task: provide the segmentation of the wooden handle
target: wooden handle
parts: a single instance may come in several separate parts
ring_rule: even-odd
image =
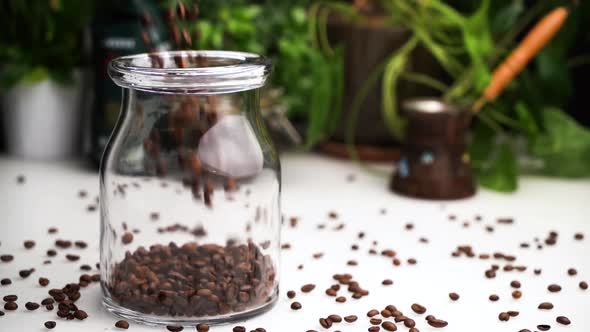
[[[536,24],[519,45],[508,57],[502,64],[497,67],[492,76],[492,78],[483,95],[474,105],[474,110],[479,111],[487,101],[491,101],[497,98],[504,89],[524,68],[555,35],[563,25],[568,16],[568,10],[564,7],[558,7],[545,16],[541,21]]]

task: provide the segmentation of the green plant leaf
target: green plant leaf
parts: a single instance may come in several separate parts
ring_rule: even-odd
[[[482,0],[480,6],[476,12],[466,20],[463,32],[465,46],[469,54],[473,70],[473,82],[477,91],[483,91],[490,81],[491,75],[487,60],[492,55],[493,49],[493,41],[488,18],[490,5],[491,0]]]
[[[494,35],[498,35],[503,34],[510,30],[517,21],[517,20],[524,11],[525,7],[522,0],[513,0],[515,1],[510,1],[507,5],[502,7],[495,12],[491,20],[490,24],[491,30]]]
[[[531,142],[529,149],[532,155],[541,159],[544,163],[542,173],[547,175],[567,177],[577,177],[590,176],[590,131],[578,124],[575,120],[559,109],[548,108],[543,110],[542,114],[544,122],[545,132],[537,137],[538,138]]]
[[[409,55],[419,43],[417,37],[413,37],[392,55],[386,64],[383,76],[382,89],[383,96],[382,99],[382,110],[388,127],[393,136],[400,140],[404,137],[405,119],[400,116],[397,109],[398,108],[397,91],[397,82],[407,63]]]
[[[49,77],[49,73],[47,69],[44,67],[36,67],[26,73],[20,80],[19,83],[30,85],[37,83]]]
[[[502,192],[514,192],[518,187],[518,169],[517,160],[514,151],[509,143],[504,143],[499,145],[495,155],[489,163],[484,167],[477,169],[476,177],[480,185],[489,189]]]
[[[540,129],[538,124],[535,118],[527,106],[523,101],[518,101],[516,104],[515,109],[519,122],[522,128],[524,128],[525,133],[529,139],[535,139],[539,133]]]

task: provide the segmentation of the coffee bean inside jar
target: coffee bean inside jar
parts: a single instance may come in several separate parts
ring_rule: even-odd
[[[108,310],[127,319],[167,326],[225,323],[254,315],[267,310],[276,302],[278,290],[278,266],[280,222],[280,167],[276,150],[267,136],[259,110],[259,89],[264,85],[270,70],[268,60],[254,54],[217,51],[175,51],[128,56],[112,60],[108,72],[116,84],[124,88],[124,100],[121,118],[107,146],[101,167],[101,278],[105,305]]]

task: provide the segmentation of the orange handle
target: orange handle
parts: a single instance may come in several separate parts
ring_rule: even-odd
[[[494,72],[490,82],[484,92],[483,96],[476,104],[475,109],[479,110],[484,102],[494,100],[512,80],[516,76],[520,73],[533,57],[535,57],[542,48],[550,41],[563,25],[568,16],[568,10],[564,7],[558,7],[544,17],[541,21],[537,23],[520,44]]]

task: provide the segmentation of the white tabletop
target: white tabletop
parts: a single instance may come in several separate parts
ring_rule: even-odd
[[[552,331],[590,331],[590,290],[584,291],[577,286],[581,280],[590,280],[590,180],[565,180],[531,177],[524,178],[517,193],[508,195],[482,190],[472,199],[444,203],[411,199],[398,196],[386,190],[388,179],[367,173],[354,164],[312,155],[287,154],[282,156],[283,174],[283,212],[286,217],[297,216],[301,221],[295,229],[285,223],[282,242],[291,244],[291,249],[282,251],[280,299],[270,312],[242,323],[249,331],[261,326],[272,332],[322,330],[317,319],[331,314],[360,316],[357,323],[336,323],[330,330],[365,332],[370,325],[365,313],[372,308],[380,310],[390,303],[415,320],[420,331],[481,332],[514,332],[526,328],[536,332],[538,324],[550,324]],[[14,254],[14,261],[0,264],[0,278],[12,278],[13,284],[0,287],[0,295],[18,294],[19,310],[0,316],[0,331],[44,331],[43,322],[54,319],[58,325],[54,331],[117,331],[113,324],[119,319],[102,308],[100,288],[95,283],[83,290],[77,305],[88,312],[89,318],[84,321],[64,321],[42,308],[30,313],[24,307],[24,302],[42,300],[51,286],[58,287],[78,279],[80,264],[94,265],[98,260],[99,214],[85,210],[98,193],[97,175],[76,162],[47,163],[19,161],[0,157],[0,254]],[[518,257],[512,264],[528,266],[525,272],[499,272],[495,279],[484,278],[484,271],[492,264],[507,265],[504,260],[450,257],[458,245],[472,245],[476,254],[500,252]],[[350,273],[371,294],[355,301],[345,289],[338,292],[349,299],[344,303],[337,303],[323,291],[336,281],[331,278],[334,273]],[[62,249],[50,265],[41,265],[56,238],[88,241],[89,248],[66,250],[82,257],[79,262],[67,262]],[[534,244],[535,236],[543,241],[553,229],[559,233],[557,245],[525,249],[518,247],[522,241]],[[370,248],[395,250],[403,261],[401,266],[394,266],[388,257],[367,254]],[[430,314],[450,322],[446,328],[436,329],[427,325],[423,316]],[[294,312],[285,294],[290,289],[296,290],[303,309]],[[509,310],[519,311],[520,315],[507,322],[499,322],[498,313]],[[522,299],[512,299],[511,280],[521,281]],[[428,308],[426,315],[417,315],[410,310],[411,303],[420,303]],[[35,267],[37,271],[25,280],[18,276],[18,270]],[[298,289],[305,283],[317,284],[316,290],[303,295]],[[131,323],[130,331],[166,330]],[[551,301],[556,307],[548,312],[537,309],[538,303]],[[559,315],[570,317],[572,324],[566,327],[554,322]],[[36,283],[40,276],[48,277],[52,282],[46,289]],[[550,293],[546,287],[552,283],[560,284],[563,289],[558,293]],[[499,217],[514,217],[514,225],[497,224]],[[35,249],[24,250],[23,240],[36,240]],[[448,292],[457,292],[461,297],[456,303],[449,300]],[[230,331],[233,325],[214,327],[211,331]],[[587,237],[582,241],[574,240],[575,232],[583,232]],[[52,236],[47,234],[48,227],[58,227],[59,233]],[[498,294],[501,298],[496,303],[488,300],[489,294]],[[77,195],[80,189],[88,191],[88,198],[80,199]],[[393,286],[380,285],[385,277],[394,280]],[[576,276],[568,276],[567,269],[573,267],[579,272]],[[26,177],[25,184],[16,184],[19,173]],[[335,221],[327,217],[330,211],[339,213]],[[417,265],[407,265],[406,258],[416,258]],[[340,222],[346,224],[342,231],[332,230]],[[349,266],[346,262],[351,259],[358,261],[358,266]],[[361,230],[367,234],[361,241],[356,236]],[[537,277],[532,271],[540,267],[543,273]],[[404,227],[409,221],[415,225],[411,231]],[[320,259],[313,259],[313,253],[325,253]],[[457,221],[448,221],[449,214],[457,215]],[[361,248],[357,251],[349,249],[355,243]],[[494,232],[485,231],[488,225],[494,226]],[[328,225],[323,231],[318,228],[319,223]],[[408,331],[399,323],[397,331]],[[428,238],[428,243],[419,242],[420,237]],[[481,215],[482,221],[475,221],[475,215]],[[352,173],[355,181],[347,180]],[[466,220],[470,227],[462,227]]]

